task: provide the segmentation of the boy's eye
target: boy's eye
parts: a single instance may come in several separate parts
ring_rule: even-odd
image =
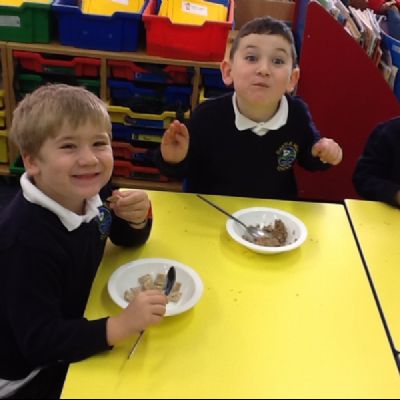
[[[257,56],[253,55],[246,55],[245,58],[246,61],[253,62],[257,61],[258,57],[257,59]]]
[[[62,149],[74,149],[76,146],[74,144],[70,143],[67,143],[63,144],[59,147]]]
[[[109,143],[106,141],[98,141],[94,143],[95,148],[96,147],[107,146]]]
[[[280,58],[275,58],[272,60],[273,64],[278,65],[282,65],[286,63],[286,61],[284,59]]]

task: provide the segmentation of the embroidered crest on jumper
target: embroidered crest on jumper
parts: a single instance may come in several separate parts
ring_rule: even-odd
[[[101,235],[101,239],[104,239],[108,237],[111,228],[112,218],[110,210],[105,206],[100,206],[99,209],[99,214],[97,218],[96,217],[99,231]]]
[[[296,159],[298,150],[298,146],[296,143],[290,142],[286,142],[280,146],[276,153],[277,153],[278,157],[277,161],[278,163],[277,170],[280,171],[285,171],[291,169]]]

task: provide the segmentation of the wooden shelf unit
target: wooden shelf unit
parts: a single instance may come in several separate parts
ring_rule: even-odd
[[[10,126],[13,111],[16,106],[16,99],[13,86],[14,78],[15,62],[13,56],[13,50],[28,51],[42,53],[59,55],[93,57],[101,60],[100,71],[100,98],[108,103],[109,95],[107,87],[107,79],[109,75],[109,71],[107,65],[107,60],[121,60],[134,62],[184,66],[193,67],[194,71],[192,83],[193,90],[191,100],[191,105],[192,109],[198,104],[199,94],[199,90],[201,83],[201,79],[200,68],[219,68],[220,63],[216,62],[204,62],[188,60],[182,60],[165,58],[147,55],[143,49],[136,52],[114,52],[84,49],[61,45],[55,42],[47,44],[33,43],[5,42],[1,44],[3,49],[1,53],[3,69],[3,76],[5,87],[7,102],[7,116],[8,126]],[[112,179],[117,185],[132,188],[138,188],[159,190],[182,191],[181,182],[159,182],[116,177]],[[13,145],[9,143],[10,166],[19,154]],[[236,33],[235,31],[231,31],[229,36],[226,54],[228,54],[231,43]]]

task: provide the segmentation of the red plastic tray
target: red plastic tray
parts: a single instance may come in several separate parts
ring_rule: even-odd
[[[147,53],[151,55],[176,59],[183,59],[203,61],[220,61],[224,58],[229,31],[232,29],[234,18],[234,0],[230,0],[228,16],[228,22],[218,22],[208,21],[200,26],[196,25],[176,24],[172,23],[170,19],[166,17],[156,15],[156,0],[149,0],[142,17],[146,31]]]

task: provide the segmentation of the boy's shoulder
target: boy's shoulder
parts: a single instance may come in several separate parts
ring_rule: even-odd
[[[301,111],[304,111],[308,112],[308,106],[306,102],[299,96],[286,94],[285,96],[287,99],[289,107],[291,110],[293,109]]]
[[[376,128],[378,130],[389,133],[396,132],[397,135],[400,127],[400,117],[395,117],[388,120],[379,123]]]
[[[39,243],[43,243],[47,240],[51,241],[51,239],[54,235],[46,232],[48,227],[55,227],[53,214],[41,207],[31,203],[25,199],[21,191],[19,191],[12,200],[0,214],[0,235],[2,239],[0,242],[0,251],[9,248],[17,243],[25,243],[33,246]]]
[[[226,110],[233,109],[232,98],[233,92],[230,92],[217,97],[210,98],[204,101],[196,106],[193,112],[197,114],[207,112],[220,112]]]

